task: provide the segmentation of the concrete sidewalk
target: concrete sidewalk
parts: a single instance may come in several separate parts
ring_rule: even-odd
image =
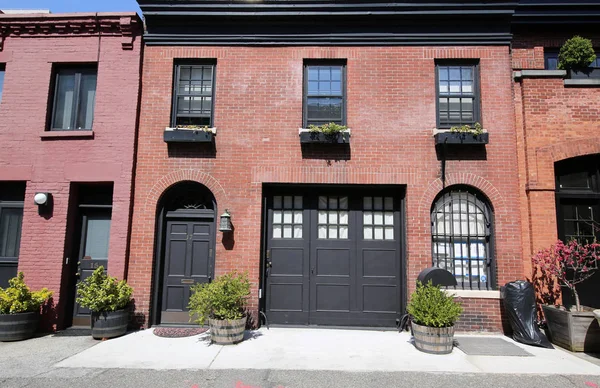
[[[253,369],[290,370],[319,370],[365,372],[452,372],[509,374],[578,375],[600,375],[600,366],[577,357],[561,349],[543,349],[520,344],[500,335],[491,335],[484,338],[501,338],[527,351],[531,356],[526,357],[504,356],[479,356],[467,355],[457,348],[450,355],[430,355],[416,350],[412,344],[410,334],[386,331],[280,328],[262,329],[246,333],[247,339],[236,346],[225,346],[211,345],[208,334],[184,338],[161,338],[154,335],[152,329],[129,334],[123,337],[103,342],[65,359],[54,366],[62,368],[119,368],[164,370],[169,369]]]

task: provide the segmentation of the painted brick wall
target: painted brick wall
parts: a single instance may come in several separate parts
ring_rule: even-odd
[[[136,304],[142,323],[147,317],[151,301],[156,209],[158,199],[165,189],[179,181],[189,179],[203,183],[213,191],[220,209],[229,208],[236,228],[234,249],[226,249],[222,242],[222,233],[217,235],[216,274],[234,269],[247,270],[254,284],[251,308],[257,312],[261,225],[261,189],[264,182],[388,184],[406,184],[407,278],[409,291],[414,290],[416,275],[431,264],[430,206],[442,187],[440,177],[440,163],[436,156],[432,134],[436,121],[434,59],[439,58],[480,58],[482,101],[482,122],[490,134],[490,143],[486,148],[485,158],[478,160],[467,153],[462,160],[448,160],[446,184],[467,184],[477,187],[489,197],[494,210],[498,284],[523,277],[520,231],[518,183],[509,172],[517,169],[515,125],[511,88],[511,60],[508,47],[360,47],[289,47],[267,48],[237,47],[164,47],[150,46],[145,49],[133,220],[128,279],[135,289]],[[350,160],[335,160],[336,155],[302,155],[297,129],[302,125],[302,95],[303,59],[310,58],[347,58],[348,124],[352,130]],[[217,62],[216,79],[215,124],[218,129],[215,157],[209,157],[191,147],[170,148],[162,141],[163,131],[170,121],[174,58],[215,58]],[[499,315],[487,310],[483,313],[494,320]],[[493,325],[480,324],[485,331]]]
[[[64,289],[65,279],[64,268],[66,227],[70,182],[114,182],[113,207],[109,254],[109,273],[122,279],[125,275],[132,190],[133,163],[141,62],[141,38],[138,32],[133,44],[133,49],[123,50],[121,35],[94,36],[81,36],[73,32],[57,36],[31,35],[6,37],[0,55],[0,62],[6,65],[3,95],[0,105],[0,181],[18,180],[27,182],[24,206],[24,213],[18,270],[24,272],[26,281],[33,289],[47,287],[54,292],[54,303],[58,308],[50,313],[48,323],[61,325],[64,315],[72,313],[64,310],[63,293],[73,291]],[[53,64],[69,64],[74,63],[98,63],[97,89],[93,125],[94,138],[40,138],[46,127]],[[53,194],[54,206],[52,217],[47,219],[39,215],[32,198],[37,191],[47,191]],[[80,16],[73,15],[72,19],[65,22],[80,23]]]

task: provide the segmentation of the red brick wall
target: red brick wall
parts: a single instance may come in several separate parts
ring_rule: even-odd
[[[524,242],[523,251],[527,258],[540,249],[550,246],[557,238],[554,162],[578,156],[600,153],[600,87],[566,87],[562,78],[526,78],[514,82],[514,96],[519,162],[519,170]],[[544,48],[557,48],[574,34],[560,32],[544,35],[516,35],[514,46],[518,48],[513,51],[513,68],[518,69],[544,69]],[[584,35],[594,41],[595,46],[600,46],[600,36]],[[536,58],[532,61],[521,60],[524,58]]]
[[[26,281],[33,289],[47,287],[54,292],[54,305],[62,307],[63,268],[65,256],[65,241],[70,182],[114,182],[112,226],[110,234],[109,273],[122,279],[125,275],[132,188],[132,180],[141,59],[141,39],[138,32],[131,51],[122,48],[124,38],[119,35],[95,36],[80,36],[75,32],[50,36],[44,34],[6,37],[0,56],[0,63],[6,64],[3,96],[0,105],[0,181],[13,180],[27,181],[19,262],[18,269],[24,272]],[[45,132],[53,63],[75,63],[79,62],[98,63],[97,89],[93,125],[94,138],[81,139],[43,139],[39,136]],[[48,219],[40,216],[33,200],[34,192],[47,191],[53,194],[54,206],[52,217]],[[49,322],[61,326],[63,317],[72,312],[59,309]],[[63,22],[78,24],[79,20],[75,18]]]
[[[457,298],[463,308],[463,312],[455,326],[455,331],[474,332],[510,332],[510,326],[507,318],[504,313],[502,302],[500,299],[486,299],[464,298]]]
[[[221,241],[222,235],[217,235],[216,274],[234,269],[247,270],[254,284],[251,309],[257,310],[261,225],[261,189],[264,182],[387,184],[406,184],[407,275],[408,287],[412,291],[418,272],[431,265],[430,206],[442,187],[439,161],[436,156],[432,134],[436,121],[434,59],[439,58],[480,58],[483,126],[491,133],[485,160],[471,160],[468,155],[462,160],[448,160],[446,168],[446,184],[467,184],[477,187],[490,198],[495,213],[495,232],[498,284],[523,277],[523,263],[521,254],[520,223],[518,204],[518,183],[508,171],[516,171],[517,165],[511,86],[509,47],[428,48],[420,47],[289,47],[267,48],[237,47],[164,47],[150,46],[145,49],[131,248],[128,278],[135,289],[136,307],[145,317],[150,309],[156,206],[161,193],[172,184],[185,179],[195,180],[208,186],[216,197],[219,209],[229,208],[236,228],[234,249],[226,250]],[[318,158],[303,158],[297,131],[302,124],[302,96],[303,60],[309,58],[347,58],[347,122],[352,131],[350,160],[328,160],[322,155]],[[162,139],[164,129],[170,122],[174,58],[217,58],[215,115],[216,137],[216,158],[203,157],[187,148],[185,152],[169,151]]]

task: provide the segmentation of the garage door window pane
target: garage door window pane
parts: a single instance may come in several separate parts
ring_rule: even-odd
[[[274,239],[287,238],[301,239],[303,235],[303,227],[302,196],[273,196],[273,219],[272,223],[273,231],[272,235]]]
[[[363,202],[363,238],[366,240],[394,240],[394,222],[393,201],[393,197],[364,197]],[[374,208],[377,211],[369,211]]]
[[[318,223],[318,239],[348,239],[348,210],[348,197],[326,196],[319,196],[319,202]]]

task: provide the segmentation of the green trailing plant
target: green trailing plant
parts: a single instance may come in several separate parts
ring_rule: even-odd
[[[245,307],[250,294],[250,284],[247,273],[240,274],[236,272],[231,272],[218,277],[212,283],[198,284],[191,287],[191,295],[189,303],[190,320],[194,320],[198,324],[203,325],[208,319],[223,320],[235,320],[243,318],[245,314]]]
[[[588,67],[596,58],[596,55],[591,40],[578,36],[574,36],[565,42],[560,49],[558,59],[558,68],[564,70],[582,68]]]
[[[52,296],[52,292],[45,287],[38,291],[31,291],[24,281],[24,274],[20,271],[17,276],[9,280],[9,287],[5,289],[0,288],[0,314],[15,314],[39,311],[40,307],[48,301]]]
[[[438,286],[434,286],[430,280],[425,286],[421,282],[417,281],[417,288],[412,294],[407,309],[413,322],[423,326],[440,328],[453,326],[462,312],[462,308],[460,304],[454,300],[453,296],[446,293]]]
[[[332,122],[318,126],[312,124],[308,126],[309,132],[314,133],[322,133],[328,136],[332,136],[345,131],[349,128],[347,126],[341,125]]]
[[[474,136],[478,136],[484,133],[482,125],[478,122],[476,122],[472,128],[470,125],[454,126],[450,127],[450,132],[455,133],[459,133],[470,134]]]
[[[124,280],[119,281],[115,278],[104,273],[104,268],[100,266],[87,278],[77,284],[77,301],[81,306],[89,309],[94,312],[109,312],[124,309],[130,302],[132,298],[133,290]]]
[[[200,126],[202,125],[178,125],[174,128],[179,129],[190,129],[207,132],[212,132],[210,127],[206,125]]]

